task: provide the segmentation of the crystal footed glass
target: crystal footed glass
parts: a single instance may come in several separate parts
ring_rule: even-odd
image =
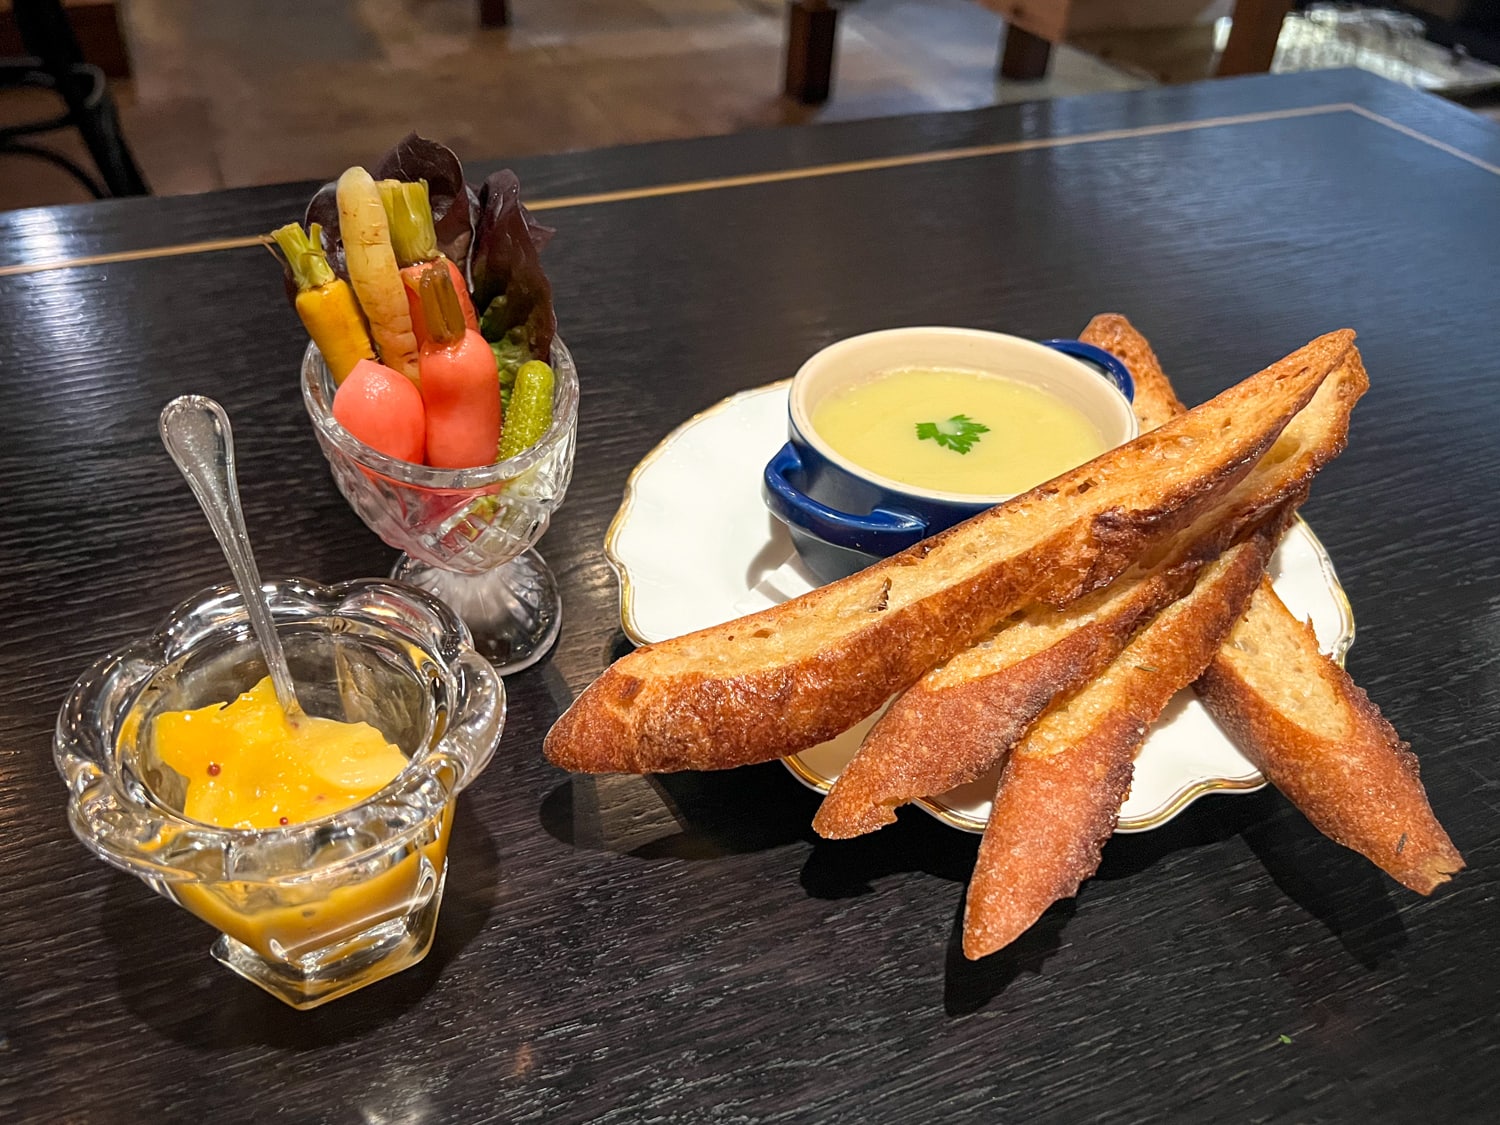
[[[358,515],[387,544],[405,552],[392,571],[392,577],[425,589],[449,603],[469,626],[477,647],[503,675],[520,671],[543,657],[556,640],[561,625],[561,605],[555,577],[532,545],[543,535],[570,482],[576,440],[578,383],[573,359],[561,340],[554,340],[550,362],[555,372],[552,425],[535,445],[506,461],[462,470],[430,468],[386,456],[357,440],[332,417],[335,386],[319,352],[310,344],[302,365],[303,399],[337,486]]]
[[[323,818],[272,829],[232,829],[194,821],[182,813],[188,782],[158,758],[152,741],[156,715],[230,701],[267,674],[240,595],[231,586],[213,588],[179,607],[155,634],[99,661],[79,679],[60,710],[54,744],[55,760],[69,787],[71,828],[95,854],[222,931],[211,951],[217,960],[297,1009],[312,1008],[413,965],[425,956],[433,937],[444,886],[448,842],[456,796],[489,762],[504,724],[505,694],[500,676],[472,647],[467,629],[447,607],[423,591],[384,581],[361,581],[326,587],[290,579],[264,585],[303,705],[309,714],[371,724],[406,755],[410,763],[391,783],[367,800]]]

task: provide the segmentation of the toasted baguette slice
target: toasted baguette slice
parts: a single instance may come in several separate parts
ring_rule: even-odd
[[[1102,314],[1093,318],[1080,336],[1081,340],[1106,350],[1120,359],[1131,373],[1135,389],[1131,406],[1144,433],[1158,428],[1185,411],[1150,344],[1128,319],[1118,314]]]
[[[1032,605],[1007,621],[993,635],[931,672],[898,696],[869,732],[824,799],[813,819],[814,830],[827,839],[843,839],[870,832],[895,821],[897,807],[917,798],[941,793],[978,779],[1004,757],[1057,694],[1070,692],[1102,671],[1143,623],[1190,588],[1202,559],[1128,572],[1109,586],[1061,610]]]
[[[1236,627],[1196,685],[1199,697],[1247,758],[1327,837],[1362,854],[1408,888],[1426,895],[1464,868],[1464,860],[1433,814],[1419,776],[1418,759],[1347,673],[1321,652],[1312,627],[1296,619],[1266,583],[1255,593],[1249,613]]]
[[[1408,888],[1427,895],[1464,867],[1463,859],[1435,817],[1420,780],[1416,758],[1366,695],[1337,664],[1321,653],[1314,634],[1284,607],[1268,580],[1262,581],[1246,614],[1196,686],[1200,698],[1245,755],[1324,835],[1362,854]],[[1130,369],[1137,387],[1133,404],[1143,430],[1160,425],[1183,409],[1147,340],[1123,317],[1107,313],[1092,320],[1081,338],[1116,354]]]
[[[844,731],[931,668],[977,640],[1006,616],[1035,598],[1061,606],[1111,581],[1141,555],[1196,518],[1247,473],[1353,346],[1353,333],[1346,330],[1325,336],[1163,427],[870,568],[777,607],[631,653],[617,662],[584,691],[548,734],[543,749],[554,763],[574,770],[639,772],[723,768],[767,760],[807,748]]]
[[[1069,896],[1097,869],[1103,845],[1113,832],[1132,777],[1134,754],[1172,696],[1198,676],[1239,616],[1259,580],[1281,528],[1264,529],[1228,551],[1204,570],[1192,592],[1166,609],[1134,639],[1098,679],[1047,712],[1017,746],[1005,765],[968,890],[963,937],[964,954],[974,960],[1004,947],[1030,927],[1053,902]]]
[[[846,838],[893,823],[898,805],[976,780],[998,763],[1055,694],[1071,691],[1094,676],[1119,653],[1137,627],[1190,587],[1200,568],[1276,508],[1302,498],[1314,475],[1346,446],[1350,412],[1369,384],[1357,350],[1353,348],[1263,458],[1226,498],[1180,534],[1166,563],[1138,565],[1109,587],[1061,611],[1030,605],[980,644],[961,653],[898,696],[869,733],[828,794],[814,819],[814,829],[827,838]]]

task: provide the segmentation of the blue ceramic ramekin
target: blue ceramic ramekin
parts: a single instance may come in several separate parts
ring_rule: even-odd
[[[786,525],[804,562],[818,578],[828,582],[852,573],[1005,500],[1010,495],[977,495],[919,488],[876,475],[833,450],[809,424],[813,409],[827,394],[881,372],[913,367],[980,370],[1031,384],[1078,408],[1099,428],[1108,448],[1133,439],[1140,431],[1130,404],[1135,389],[1127,368],[1111,353],[1077,340],[1032,341],[997,333],[958,328],[924,327],[878,331],[839,341],[811,357],[795,375],[789,393],[789,440],[771,459],[764,470],[763,495],[770,512]]]

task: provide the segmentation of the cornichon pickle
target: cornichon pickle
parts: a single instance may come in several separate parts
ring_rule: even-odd
[[[518,371],[506,413],[498,454],[500,460],[509,459],[528,448],[541,438],[551,424],[554,375],[550,365],[533,359],[522,365]]]

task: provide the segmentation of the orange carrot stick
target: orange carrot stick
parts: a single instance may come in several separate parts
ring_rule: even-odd
[[[478,318],[468,294],[467,283],[461,268],[438,249],[426,181],[411,183],[383,179],[378,185],[388,221],[392,243],[408,300],[414,329],[419,347],[427,343],[419,288],[421,272],[426,264],[436,261],[445,262],[467,327],[478,332]]]
[[[333,402],[333,416],[350,433],[365,444],[391,457],[417,464],[425,462],[425,411],[421,395],[412,382],[397,372],[372,360],[361,360],[354,366],[338,389]]]
[[[426,411],[426,445],[428,465],[445,468],[466,468],[494,463],[501,433],[501,408],[497,364],[491,348],[475,330],[467,328],[449,271],[439,262],[428,263],[419,279],[421,306],[428,339],[419,356],[420,388]]]

